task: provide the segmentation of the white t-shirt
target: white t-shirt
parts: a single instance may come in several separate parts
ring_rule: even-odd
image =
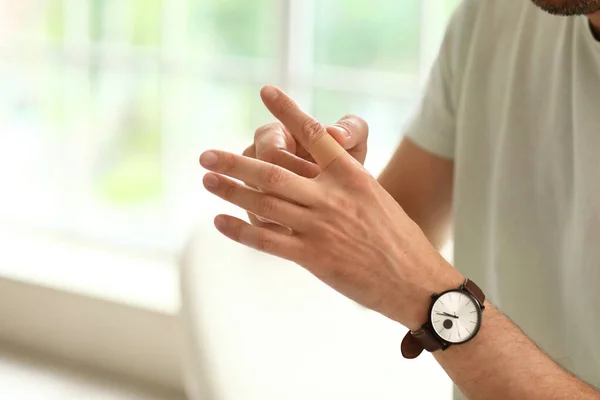
[[[454,217],[455,267],[482,287],[489,298],[543,350],[562,366],[593,386],[600,386],[600,42],[595,41],[586,17],[560,17],[547,14],[528,0],[465,0],[451,21],[439,57],[434,66],[421,108],[408,129],[408,137],[430,152],[453,159],[455,171],[453,210]]]

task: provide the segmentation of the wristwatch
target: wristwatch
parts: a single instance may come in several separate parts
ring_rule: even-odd
[[[431,352],[439,350],[445,350],[453,344],[462,344],[468,342],[476,336],[481,326],[485,296],[482,290],[472,281],[468,279],[457,289],[449,290],[439,294],[433,294],[427,322],[417,331],[409,331],[404,338],[401,345],[402,354],[405,358],[413,359],[419,356],[424,349]]]

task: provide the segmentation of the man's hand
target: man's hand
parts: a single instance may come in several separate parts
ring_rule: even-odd
[[[201,165],[214,172],[205,176],[204,185],[212,193],[254,214],[289,229],[287,234],[268,226],[256,227],[230,216],[220,215],[215,220],[216,228],[229,238],[248,246],[296,262],[342,294],[413,329],[418,329],[425,320],[432,293],[459,286],[463,279],[457,271],[446,263],[417,226],[394,200],[362,166],[359,162],[332,140],[324,126],[301,110],[284,92],[269,86],[261,92],[267,107],[283,124],[301,147],[307,150],[319,164],[320,172],[317,177],[306,177],[282,167],[259,160],[220,151],[206,151],[200,158]],[[252,187],[240,184],[226,176],[245,182]]]
[[[320,169],[310,154],[297,140],[283,123],[277,122],[258,127],[254,135],[254,143],[244,151],[242,155],[280,166],[301,176],[309,178],[314,178],[320,173]],[[333,125],[326,127],[327,132],[352,156],[363,165],[367,152],[367,142],[369,130],[367,122],[355,115],[346,115]],[[251,223],[256,226],[268,226],[283,233],[290,231],[285,228],[277,226],[271,222],[249,212],[248,216]],[[266,106],[268,101],[263,98]]]
[[[320,169],[310,154],[297,140],[283,123],[276,122],[259,127],[255,132],[254,143],[243,152],[244,156],[255,158],[269,163],[278,165],[304,177],[312,178],[319,175]],[[368,125],[362,118],[354,115],[347,115],[334,124],[326,127],[327,132],[354,158],[363,165],[367,152],[367,142],[369,130]],[[266,106],[269,101],[263,98]]]

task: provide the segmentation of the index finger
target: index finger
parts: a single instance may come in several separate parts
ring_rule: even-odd
[[[265,86],[261,91],[261,97],[265,105],[274,116],[283,123],[303,147],[308,150],[322,170],[323,170],[337,158],[346,153],[342,146],[328,134],[324,126],[318,121],[303,111],[296,103],[296,102],[281,90],[273,86]]]
[[[301,147],[296,145],[296,141],[289,131],[280,123],[261,126],[255,133],[254,140],[255,158],[264,161],[278,165],[299,175],[309,178],[314,178],[319,174],[320,170],[317,165],[298,156],[298,151]],[[302,148],[302,151],[306,154],[306,150]]]

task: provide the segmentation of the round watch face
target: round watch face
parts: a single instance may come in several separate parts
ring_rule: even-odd
[[[440,295],[434,302],[431,309],[430,317],[433,328],[439,337],[448,342],[454,344],[463,343],[473,338],[479,329],[481,324],[481,308],[474,298],[468,294],[460,291],[448,291]]]

